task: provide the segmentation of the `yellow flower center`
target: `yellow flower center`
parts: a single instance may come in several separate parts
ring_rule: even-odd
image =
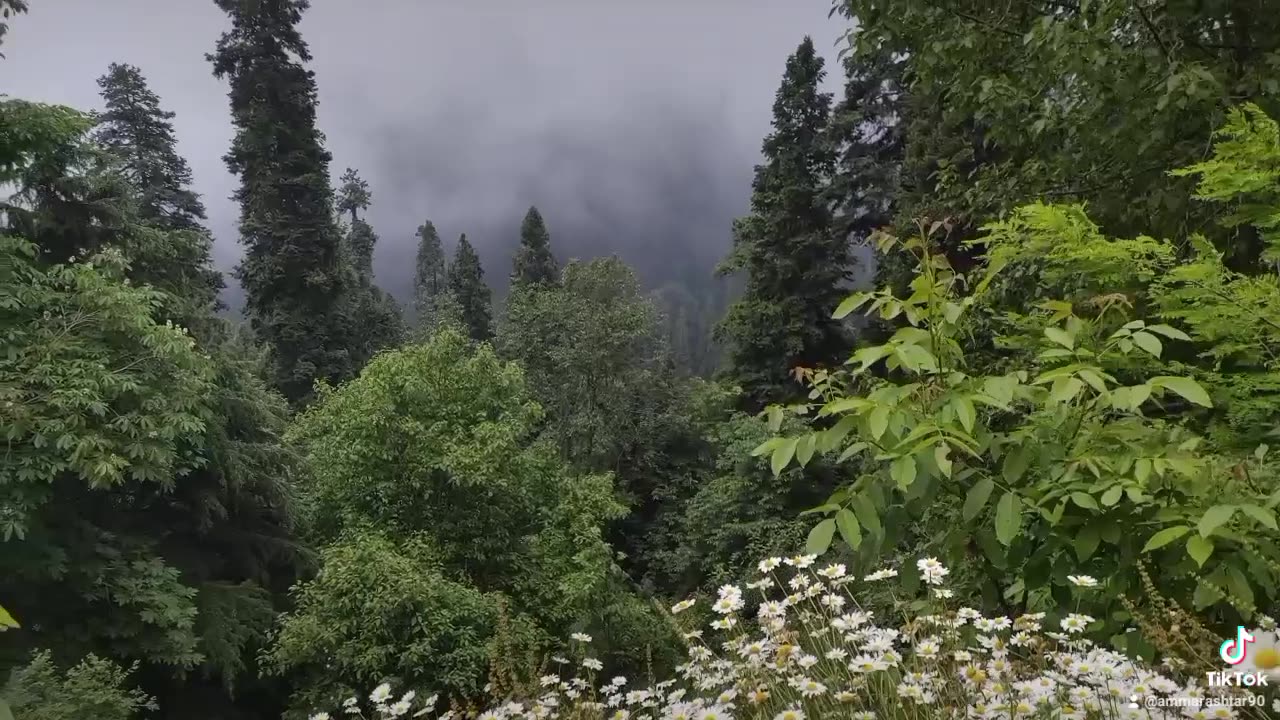
[[[1280,666],[1280,650],[1274,647],[1266,647],[1255,652],[1253,658],[1254,663],[1259,669],[1266,670],[1270,670]]]

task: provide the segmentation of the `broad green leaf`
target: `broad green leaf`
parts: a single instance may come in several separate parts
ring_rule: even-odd
[[[856,442],[845,449],[837,459],[837,462],[843,462],[853,455],[866,449],[870,446],[864,442]]]
[[[1007,376],[991,377],[985,380],[983,386],[983,392],[995,400],[1002,405],[1007,405],[1012,402],[1017,381],[1014,377]]]
[[[816,435],[812,434],[808,434],[800,438],[795,451],[795,456],[801,467],[805,467],[812,458],[816,444]]]
[[[890,467],[890,471],[891,477],[900,489],[905,489],[911,486],[915,481],[917,474],[917,469],[914,457],[909,455],[904,455],[894,460]]]
[[[1257,505],[1249,504],[1245,504],[1238,508],[1264,526],[1274,531],[1278,529],[1275,514],[1271,511]]]
[[[1134,470],[1135,479],[1140,483],[1144,484],[1150,476],[1152,471],[1152,465],[1151,460],[1144,458],[1140,458],[1135,461]]]
[[[1190,341],[1192,338],[1182,331],[1168,325],[1160,324],[1145,327],[1149,332],[1156,333],[1171,339]]]
[[[825,514],[839,509],[840,505],[830,502],[823,505],[805,510],[798,513],[799,517],[807,516],[813,514]]]
[[[774,449],[771,459],[772,472],[777,477],[782,471],[790,462],[793,457],[796,450],[799,438],[788,438]]]
[[[1201,518],[1197,526],[1197,530],[1202,537],[1207,537],[1212,534],[1214,530],[1231,520],[1238,508],[1233,505],[1217,505],[1208,509]]]
[[[1184,525],[1180,525],[1163,529],[1152,536],[1143,548],[1144,553],[1152,551],[1164,546],[1190,532],[1191,528]]]
[[[996,536],[1000,543],[1005,546],[1009,546],[1016,537],[1021,526],[1021,503],[1017,494],[1011,491],[1005,493],[998,503],[995,522]]]
[[[1006,481],[1012,483],[1020,479],[1030,465],[1031,452],[1027,446],[1023,445],[1016,448],[1004,456],[1002,467],[1002,475]]]
[[[949,446],[944,443],[939,443],[934,450],[934,459],[939,469],[945,477],[951,477],[952,471],[952,462],[949,457]]]
[[[0,720],[14,720],[14,717],[8,704],[4,699],[0,698]]]
[[[1119,485],[1114,485],[1101,495],[1101,501],[1103,505],[1109,507],[1117,504],[1123,494],[1123,487]]]
[[[769,431],[775,433],[779,431],[783,418],[783,411],[780,406],[774,405],[767,408],[767,421]]]
[[[842,319],[871,299],[870,293],[858,292],[849,296],[842,301],[832,315],[833,319]]]
[[[1093,370],[1087,368],[1079,370],[1078,376],[1088,384],[1096,391],[1100,393],[1108,392],[1105,380],[1102,376]]]
[[[1252,608],[1254,604],[1254,593],[1246,575],[1233,565],[1227,565],[1226,570],[1227,574],[1226,581],[1227,589],[1240,601],[1243,608]]]
[[[1078,559],[1082,562],[1087,561],[1095,552],[1100,542],[1100,535],[1096,524],[1089,524],[1081,529],[1073,541],[1073,545]]]
[[[829,518],[820,522],[810,531],[806,543],[806,553],[814,555],[822,555],[829,548],[836,529],[836,521]]]
[[[1186,377],[1160,376],[1150,379],[1149,384],[1153,386],[1167,389],[1181,396],[1190,402],[1205,407],[1212,407],[1212,401],[1207,393],[1194,379]]]
[[[0,633],[10,628],[18,628],[20,626],[10,613],[2,606],[0,606]]]
[[[1187,551],[1189,556],[1196,562],[1198,566],[1203,567],[1205,563],[1212,553],[1214,549],[1214,545],[1212,541],[1199,535],[1192,535],[1187,542]]]
[[[1157,358],[1161,357],[1162,349],[1162,344],[1156,336],[1145,332],[1137,332],[1132,337],[1133,343],[1148,353]]]
[[[877,536],[883,535],[883,530],[878,513],[874,504],[865,494],[854,495],[850,502],[861,525],[870,533]]]
[[[751,451],[750,456],[757,457],[763,455],[772,451],[780,444],[786,440],[784,438],[775,437],[763,442]]]
[[[847,509],[841,509],[836,514],[834,521],[844,541],[853,549],[858,549],[862,540],[862,535],[858,520],[854,514]]]
[[[889,407],[881,405],[876,407],[871,413],[868,420],[869,428],[873,438],[878,442],[886,432],[891,411]]]
[[[1099,508],[1096,500],[1091,496],[1082,492],[1073,492],[1070,496],[1071,500],[1078,506],[1085,509],[1098,510]]]
[[[1043,334],[1050,340],[1069,349],[1074,349],[1074,345],[1075,341],[1073,337],[1062,329],[1054,327],[1046,327]]]
[[[967,432],[972,432],[975,424],[976,416],[975,408],[972,402],[966,397],[957,397],[952,401],[952,405],[961,424]]]
[[[980,513],[985,506],[995,486],[993,481],[989,478],[984,477],[974,484],[968,491],[962,510],[962,516],[965,521],[970,521]]]
[[[1054,381],[1051,391],[1046,401],[1049,405],[1067,401],[1075,397],[1083,387],[1083,383],[1078,378],[1072,377],[1064,377]]]

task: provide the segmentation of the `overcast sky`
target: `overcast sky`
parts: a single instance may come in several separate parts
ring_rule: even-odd
[[[313,52],[320,97],[319,118],[337,177],[347,166],[356,167],[370,184],[375,201],[368,216],[380,237],[375,263],[380,284],[403,297],[411,285],[414,230],[425,218],[433,221],[450,247],[462,231],[478,246],[491,283],[503,285],[521,218],[530,203],[542,209],[560,259],[618,253],[651,280],[672,264],[699,276],[728,249],[731,219],[747,209],[751,177],[786,58],[807,33],[828,62],[827,90],[838,91],[837,42],[844,28],[839,17],[828,19],[829,0],[494,0],[313,0],[301,29]],[[180,152],[187,158],[208,208],[220,267],[230,268],[239,256],[235,206],[228,198],[236,183],[221,160],[231,138],[225,85],[214,78],[205,58],[228,22],[211,0],[32,0],[30,14],[13,19],[0,64],[0,93],[87,108],[101,107],[95,81],[112,61],[138,65],[175,119]]]

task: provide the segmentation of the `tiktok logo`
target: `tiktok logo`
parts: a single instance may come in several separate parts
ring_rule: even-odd
[[[1252,635],[1242,626],[1238,626],[1236,638],[1224,641],[1221,645],[1219,651],[1221,659],[1229,665],[1238,665],[1245,660],[1248,643],[1254,642],[1256,638]]]

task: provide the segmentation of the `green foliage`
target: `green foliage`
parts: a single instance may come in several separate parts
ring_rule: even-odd
[[[294,609],[282,617],[281,626],[266,660],[269,671],[295,673],[301,682],[292,702],[299,709],[334,703],[393,677],[412,687],[432,687],[452,696],[475,697],[484,683],[497,615],[496,598],[451,578],[426,538],[414,537],[398,542],[372,532],[357,531],[343,537],[322,552],[323,571],[314,580],[299,587],[294,594]]]
[[[513,258],[513,269],[511,277],[511,286],[533,284],[555,284],[559,278],[559,268],[550,248],[550,237],[542,217],[537,208],[531,206],[522,221],[520,235],[520,244]]]
[[[136,664],[127,669],[91,654],[72,667],[63,671],[56,667],[46,650],[37,654],[28,664],[14,670],[3,690],[3,694],[17,716],[25,720],[81,720],[87,718],[98,720],[137,720],[145,711],[157,709],[154,702],[141,691],[130,688],[129,675],[138,669]],[[0,712],[5,707],[0,700]]]
[[[750,214],[734,223],[734,248],[722,266],[722,272],[746,272],[746,288],[718,327],[716,337],[728,345],[726,376],[743,388],[746,402],[753,408],[795,397],[799,388],[789,377],[795,367],[815,367],[836,362],[849,344],[843,328],[830,318],[830,308],[838,301],[849,270],[847,238],[834,232],[825,186],[833,169],[834,155],[825,135],[832,98],[818,89],[826,71],[808,37],[789,59],[774,105],[773,131],[762,144],[766,163],[756,167]]]
[[[1218,605],[1225,625],[1247,617],[1276,592],[1273,502],[1266,488],[1232,472],[1241,459],[1217,452],[1167,413],[1212,407],[1211,397],[1193,378],[1168,373],[1160,363],[1165,345],[1193,339],[1183,330],[1130,317],[1122,286],[1081,288],[1076,303],[1039,294],[1030,312],[1010,310],[993,317],[989,291],[1009,265],[1040,268],[1050,288],[1060,272],[1101,284],[1142,282],[1132,267],[1152,257],[1167,257],[1151,241],[1109,242],[1076,211],[1036,205],[989,229],[990,264],[981,278],[965,278],[932,248],[927,231],[904,245],[920,259],[909,297],[901,298],[886,290],[854,294],[835,311],[839,317],[864,305],[887,320],[901,315],[907,323],[883,344],[861,348],[850,358],[850,370],[813,380],[816,418],[831,418],[819,431],[766,441],[755,452],[771,454],[775,469],[807,462],[814,452],[869,456],[875,469],[838,491],[817,509],[838,522],[850,512],[865,527],[871,519],[881,528],[943,509],[951,521],[939,531],[929,526],[925,549],[956,562],[976,561],[988,570],[990,596],[1034,610],[1062,604],[1069,593],[1068,574],[1106,578],[1099,615],[1113,622],[1129,619],[1119,600],[1141,598],[1139,563],[1150,560],[1162,568],[1161,591],[1185,607]],[[967,352],[961,341],[979,326],[970,317],[982,314],[1008,360],[991,368]],[[879,532],[844,537],[867,560],[893,549]],[[812,551],[825,551],[831,533],[821,532]],[[882,362],[888,372],[874,378],[868,371]],[[1098,267],[1071,266],[1073,257]]]
[[[492,321],[492,292],[483,279],[484,273],[478,256],[464,234],[459,239],[453,261],[449,267],[447,275],[447,288],[452,300],[456,303],[462,324],[472,339],[481,342],[490,340],[493,336]]]
[[[302,66],[311,57],[297,27],[308,4],[305,0],[284,0],[263,5],[255,0],[216,0],[219,7],[231,17],[231,29],[223,34],[210,58],[216,77],[229,79],[232,121],[236,134],[225,161],[241,183],[234,197],[240,204],[240,235],[247,252],[235,273],[246,293],[246,310],[258,335],[274,349],[274,385],[293,402],[305,401],[316,379],[339,382],[355,374],[348,341],[352,330],[343,315],[348,293],[340,261],[340,236],[334,220],[333,199],[328,172],[329,157],[316,124],[316,86],[313,74]]]
[[[603,538],[603,525],[621,514],[608,476],[573,474],[551,444],[536,438],[543,411],[529,396],[520,367],[499,360],[487,345],[473,346],[459,330],[444,328],[425,343],[378,355],[358,378],[336,390],[326,389],[289,432],[307,455],[310,473],[303,487],[313,535],[319,542],[344,544],[350,536],[375,527],[392,542],[426,541],[443,576],[480,593],[506,593],[514,613],[532,617],[545,632],[561,632],[573,627],[591,627],[595,617],[617,603],[611,551]],[[333,602],[374,603],[364,589],[351,599],[333,598]]]
[[[1158,237],[1183,237],[1206,224],[1212,208],[1195,206],[1190,183],[1164,170],[1201,161],[1209,133],[1223,122],[1229,105],[1253,99],[1272,109],[1280,89],[1275,77],[1280,23],[1269,4],[1258,0],[1152,4],[1116,0],[1030,4],[999,1],[956,7],[931,0],[836,0],[835,7],[857,24],[848,34],[851,62],[870,65],[891,52],[904,59],[910,94],[906,107],[904,186],[897,203],[904,232],[911,219],[953,217],[968,235],[983,220],[1037,199],[1087,203],[1091,214],[1111,235],[1130,236],[1147,231]],[[1251,265],[1258,249],[1249,234],[1214,233],[1240,269]]]

